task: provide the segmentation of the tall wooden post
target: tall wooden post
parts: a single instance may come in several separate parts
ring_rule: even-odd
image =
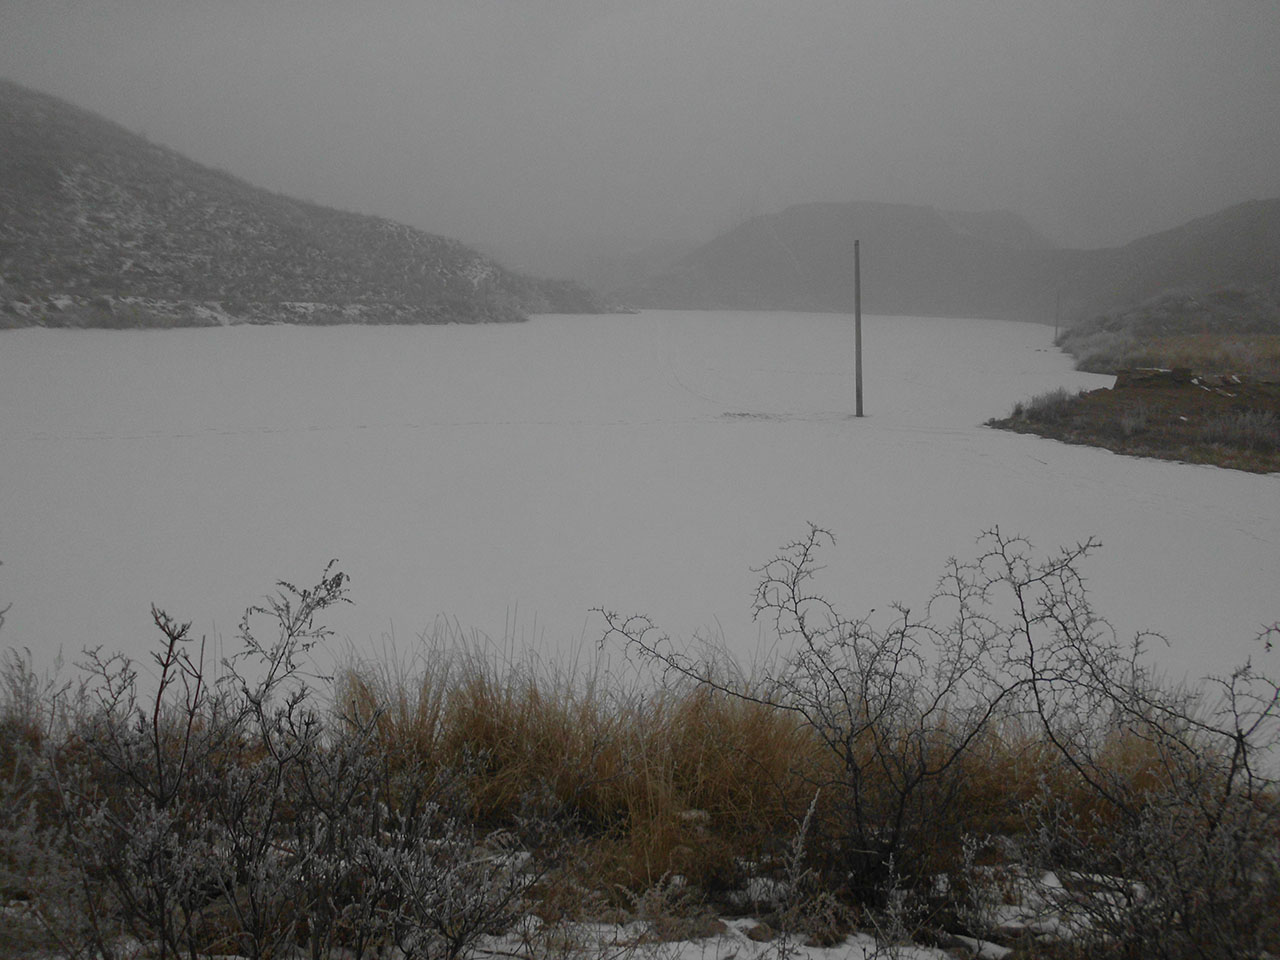
[[[863,417],[862,342],[861,303],[860,276],[860,241],[855,240],[854,258],[855,262],[855,373],[856,417]]]

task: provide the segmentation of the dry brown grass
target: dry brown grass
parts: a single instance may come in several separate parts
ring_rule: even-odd
[[[476,817],[496,825],[513,817],[535,789],[543,792],[542,800],[579,813],[592,807],[598,823],[609,820],[610,784],[618,780],[623,742],[620,730],[640,725],[629,714],[634,711],[623,692],[595,677],[558,672],[531,659],[514,663],[486,643],[445,635],[409,661],[393,657],[350,664],[337,678],[336,706],[362,723],[371,722],[376,732],[374,746],[394,770],[422,768],[448,771],[464,780]]]
[[[649,701],[652,712],[645,719],[647,727],[632,737],[632,766],[626,779],[629,833],[621,841],[633,875],[650,880],[672,870],[701,883],[715,885],[731,882],[737,858],[756,858],[778,852],[789,839],[812,794],[811,767],[821,759],[821,749],[812,735],[788,714],[701,688],[687,688],[663,694]]]
[[[477,644],[452,639],[407,663],[395,658],[352,664],[338,677],[335,704],[350,717],[374,724],[376,750],[396,769],[448,770],[462,779],[477,822],[494,827],[507,825],[532,803],[578,830],[590,846],[581,856],[616,884],[642,887],[673,871],[702,883],[724,882],[736,858],[785,840],[811,794],[802,766],[818,757],[818,744],[789,714],[697,688],[647,690],[596,665],[565,672],[531,658],[514,663]]]
[[[817,836],[839,835],[848,773],[813,731],[788,712],[691,684],[668,689],[609,674],[597,664],[565,672],[533,659],[512,662],[483,647],[453,639],[406,664],[393,658],[351,665],[338,680],[338,705],[376,724],[376,749],[395,766],[451,771],[461,777],[476,821],[491,829],[509,825],[534,802],[542,813],[570,825],[580,840],[574,856],[583,875],[608,890],[643,890],[673,873],[706,888],[723,888],[741,881],[741,861],[779,862],[817,789],[822,788],[814,831]],[[1071,807],[1078,822],[1104,829],[1113,813],[1030,725],[1011,715],[985,729],[950,772],[919,794],[912,812],[917,842],[929,849],[924,862],[941,871],[957,863],[966,836],[1014,835],[1026,828],[1026,809],[1047,790]],[[1148,741],[1128,732],[1110,736],[1095,753],[1100,772],[1131,796],[1160,792],[1171,771]],[[863,796],[890,816],[897,788],[873,751],[889,742],[884,733],[865,732],[856,746]],[[959,732],[942,725],[890,750],[942,758]]]
[[[460,774],[476,821],[490,828],[506,827],[531,805],[570,826],[579,839],[574,856],[581,877],[625,907],[625,891],[643,890],[674,873],[706,889],[722,889],[742,882],[742,862],[779,863],[818,787],[822,787],[814,836],[839,836],[848,775],[829,748],[791,713],[690,684],[669,688],[609,674],[597,664],[566,672],[532,659],[515,662],[488,649],[454,639],[407,664],[392,660],[352,665],[339,679],[337,703],[376,723],[376,750],[403,768],[411,764]],[[921,860],[934,870],[954,869],[967,836],[1014,835],[1027,828],[1026,809],[1047,789],[1073,809],[1077,822],[1104,829],[1112,813],[1030,724],[1011,715],[985,729],[951,770],[915,798],[913,842],[928,850]],[[1096,753],[1101,771],[1131,796],[1157,792],[1169,770],[1147,742],[1132,734],[1116,734]],[[868,730],[856,744],[864,797],[890,816],[897,788],[872,751],[890,741]],[[960,732],[942,724],[892,748],[904,755],[911,748],[940,759]]]
[[[1170,369],[1181,367],[1205,374],[1239,374],[1261,379],[1280,379],[1280,335],[1260,333],[1195,333],[1153,339],[1133,347],[1120,366],[1150,366]]]
[[[1186,367],[1203,374],[1241,374],[1266,380],[1280,376],[1280,306],[1274,290],[1220,288],[1189,292],[1168,292],[1122,310],[1076,322],[1058,337],[1059,345],[1076,357],[1078,369],[1114,374],[1121,368],[1139,366]]]

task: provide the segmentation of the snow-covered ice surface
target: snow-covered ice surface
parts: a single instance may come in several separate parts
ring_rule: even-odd
[[[636,316],[541,316],[521,325],[385,327],[235,327],[154,331],[6,330],[0,340],[0,603],[11,604],[0,643],[45,655],[99,644],[137,654],[152,640],[148,606],[153,601],[229,647],[241,611],[282,578],[309,586],[334,556],[352,579],[353,606],[337,612],[330,623],[363,650],[391,635],[404,653],[439,614],[499,638],[549,649],[596,642],[602,628],[591,607],[648,613],[675,637],[714,632],[748,658],[760,643],[750,607],[757,567],[814,521],[838,535],[818,584],[849,615],[927,599],[949,555],[968,557],[985,527],[1026,534],[1042,551],[1097,535],[1105,546],[1086,566],[1096,606],[1123,634],[1153,628],[1173,641],[1158,657],[1173,674],[1220,671],[1250,652],[1257,629],[1280,616],[1280,477],[1139,459],[991,430],[979,424],[1044,389],[1108,386],[1110,378],[1073,372],[1044,326],[979,320],[865,318],[865,419],[852,419],[852,319],[833,315],[647,312]]]

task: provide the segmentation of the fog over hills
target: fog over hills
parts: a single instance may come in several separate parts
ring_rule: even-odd
[[[175,2],[171,0],[5,0],[0,7],[0,74],[101,114],[189,157],[288,196],[389,219],[499,253],[499,263],[538,276],[569,277],[605,291],[636,279],[635,260],[650,274],[751,218],[815,201],[905,203],[949,211],[1013,210],[1061,248],[1115,247],[1252,198],[1280,197],[1280,74],[1273,68],[1280,30],[1275,4],[1253,0],[1083,0],[1074,4],[1001,0],[953,4],[922,0],[645,0],[365,0]]]
[[[228,322],[387,323],[518,321],[531,312],[601,312],[606,306],[576,283],[541,280],[515,273],[457,241],[377,217],[352,214],[274,194],[194,162],[87,111],[7,81],[0,81],[0,122],[5,132],[0,164],[0,325],[141,326],[203,325]]]
[[[1070,321],[1129,306],[1165,292],[1233,287],[1262,288],[1274,299],[1280,267],[1280,199],[1249,201],[1122,246],[1087,250],[1058,248],[1020,216],[1010,211],[960,212],[928,206],[874,202],[813,202],[750,218],[695,249],[676,243],[627,247],[602,244],[585,278],[610,295],[607,300],[576,282],[541,280],[513,271],[464,243],[379,217],[349,213],[273,193],[187,159],[90,112],[7,81],[0,81],[0,118],[6,134],[0,159],[0,325],[163,326],[243,322],[366,323],[475,322],[517,320],[532,312],[603,312],[612,301],[643,308],[788,310],[850,312],[853,308],[852,244],[861,239],[865,311],[886,314]],[[581,238],[547,236],[548,258]]]
[[[1014,213],[960,213],[902,204],[864,203],[817,203],[792,206],[777,214],[755,217],[686,255],[668,269],[637,280],[617,290],[617,298],[640,307],[809,310],[847,312],[853,310],[853,241],[862,239],[863,307],[870,313],[985,317],[1047,321],[1077,318],[1135,303],[1169,290],[1193,290],[1220,287],[1275,287],[1280,273],[1280,203],[1279,199],[1243,203],[1120,247],[1090,250],[1058,249]]]
[[[853,307],[853,241],[863,240],[864,309],[873,313],[929,315],[1017,316],[1044,309],[1040,301],[1049,242],[1013,213],[959,214],[922,206],[857,202],[803,204],[772,215],[755,217],[683,258],[667,273],[621,289],[619,297],[643,307],[848,311]],[[999,292],[990,289],[998,277]]]
[[[1199,290],[1223,287],[1262,288],[1273,296],[1280,294],[1280,197],[1242,203],[1113,249],[1064,253],[1062,261],[1064,301],[1070,299],[1073,314],[1088,315],[1107,309],[1136,303],[1170,290]]]

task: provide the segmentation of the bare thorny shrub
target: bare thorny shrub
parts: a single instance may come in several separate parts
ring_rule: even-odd
[[[153,657],[154,678],[146,688],[131,661],[87,652],[84,686],[36,699],[43,704],[75,704],[76,716],[57,734],[20,749],[22,765],[5,796],[4,856],[7,884],[22,888],[59,951],[70,956],[124,957],[143,947],[162,958],[219,953],[266,959],[301,944],[315,959],[343,949],[358,957],[393,943],[405,957],[455,957],[482,935],[501,931],[524,909],[523,898],[539,875],[515,849],[485,848],[476,829],[456,814],[464,808],[448,771],[420,766],[391,768],[373,748],[375,718],[321,711],[306,671],[309,650],[330,636],[316,618],[331,605],[346,602],[346,578],[330,566],[317,586],[304,590],[282,582],[276,595],[246,612],[240,630],[241,650],[213,683],[189,626],[152,610],[162,640]],[[28,661],[10,661],[8,704],[21,706],[33,683]],[[20,748],[19,738],[6,737],[6,747]]]
[[[1127,647],[1091,608],[1079,568],[1093,541],[1036,560],[1027,541],[991,530],[976,561],[950,563],[922,617],[899,605],[887,627],[845,617],[812,587],[818,550],[832,535],[815,527],[763,567],[754,607],[792,652],[749,686],[735,683],[713,658],[685,655],[644,616],[621,617],[605,610],[606,635],[669,675],[796,716],[826,746],[832,765],[802,771],[825,796],[810,859],[828,891],[835,889],[874,918],[894,914],[896,925],[956,924],[974,915],[960,883],[938,884],[938,874],[963,875],[965,842],[1019,818],[1031,824],[1027,853],[1040,866],[1087,876],[1092,886],[1071,898],[1082,943],[1158,956],[1225,956],[1276,948],[1276,905],[1280,902],[1280,815],[1274,778],[1278,687],[1248,666],[1188,693],[1159,685],[1143,662],[1142,638]],[[1048,795],[1014,795],[1003,809],[992,804],[991,758],[1014,747],[1004,742],[1011,729],[1032,737],[1031,754]],[[1141,744],[1138,759],[1115,748],[1124,742]]]
[[[1030,711],[1064,774],[1059,792],[1024,807],[1033,828],[1031,850],[1043,867],[1069,871],[1075,887],[1068,912],[1078,919],[1083,938],[1136,955],[1166,957],[1222,957],[1255,955],[1279,946],[1276,907],[1280,900],[1280,800],[1275,777],[1280,686],[1247,662],[1226,676],[1209,678],[1194,687],[1175,687],[1159,682],[1144,657],[1144,636],[1124,647],[1091,611],[1075,563],[1048,568],[1029,563],[1019,543],[996,538],[976,566],[984,586],[1007,584],[1016,603],[1010,629],[1016,632],[1017,669],[1027,692]],[[1278,627],[1272,624],[1259,635],[1259,645],[1269,652]]]
[[[1047,795],[1027,808],[1032,830],[1028,851],[1043,866],[1057,867],[1072,894],[1063,905],[1064,914],[1097,939],[1126,946],[1130,954],[1167,958],[1256,956],[1280,946],[1280,805],[1275,774],[1277,684],[1244,665],[1227,677],[1211,679],[1198,689],[1175,694],[1155,686],[1143,671],[1133,669],[1105,721],[1054,732],[1063,757],[1088,803]]]
[[[963,786],[962,767],[968,750],[1011,699],[1016,689],[996,682],[1007,651],[976,629],[966,605],[971,586],[953,570],[948,590],[960,607],[955,621],[944,629],[900,606],[890,627],[878,630],[867,620],[848,620],[812,589],[817,551],[831,535],[814,527],[806,539],[792,544],[762,569],[755,605],[756,616],[770,619],[780,640],[793,646],[792,654],[749,690],[727,685],[707,662],[685,657],[643,617],[622,618],[605,612],[610,636],[659,663],[664,670],[796,715],[825,745],[834,764],[806,772],[822,790],[823,808],[811,829],[824,842],[813,845],[827,884],[848,890],[857,902],[871,904],[883,899],[891,872],[923,880],[933,865],[930,851],[937,836],[936,816],[951,814]]]
[[[0,952],[24,954],[52,948],[76,958],[92,940],[97,900],[69,853],[65,831],[41,782],[40,769],[77,726],[84,700],[83,688],[59,680],[60,664],[43,676],[35,670],[30,652],[8,650],[0,667],[0,754],[4,775],[0,787],[0,887],[7,903],[23,905],[17,914],[11,909],[0,929]]]
[[[316,614],[343,599],[344,575],[328,571],[318,587],[304,591],[283,583],[277,596],[247,612],[241,627],[242,650],[216,684],[210,681],[201,643],[190,636],[190,627],[153,608],[153,619],[161,638],[148,687],[128,658],[87,651],[78,723],[34,765],[38,790],[85,892],[87,927],[82,948],[109,957],[122,950],[121,927],[135,943],[152,944],[161,957],[188,955],[211,948],[258,957],[271,955],[294,933],[301,869],[311,851],[287,848],[287,831],[308,813],[295,795],[299,772],[320,754],[319,728],[298,659],[327,634],[313,622]],[[267,645],[256,639],[249,622],[266,615],[279,634]]]

